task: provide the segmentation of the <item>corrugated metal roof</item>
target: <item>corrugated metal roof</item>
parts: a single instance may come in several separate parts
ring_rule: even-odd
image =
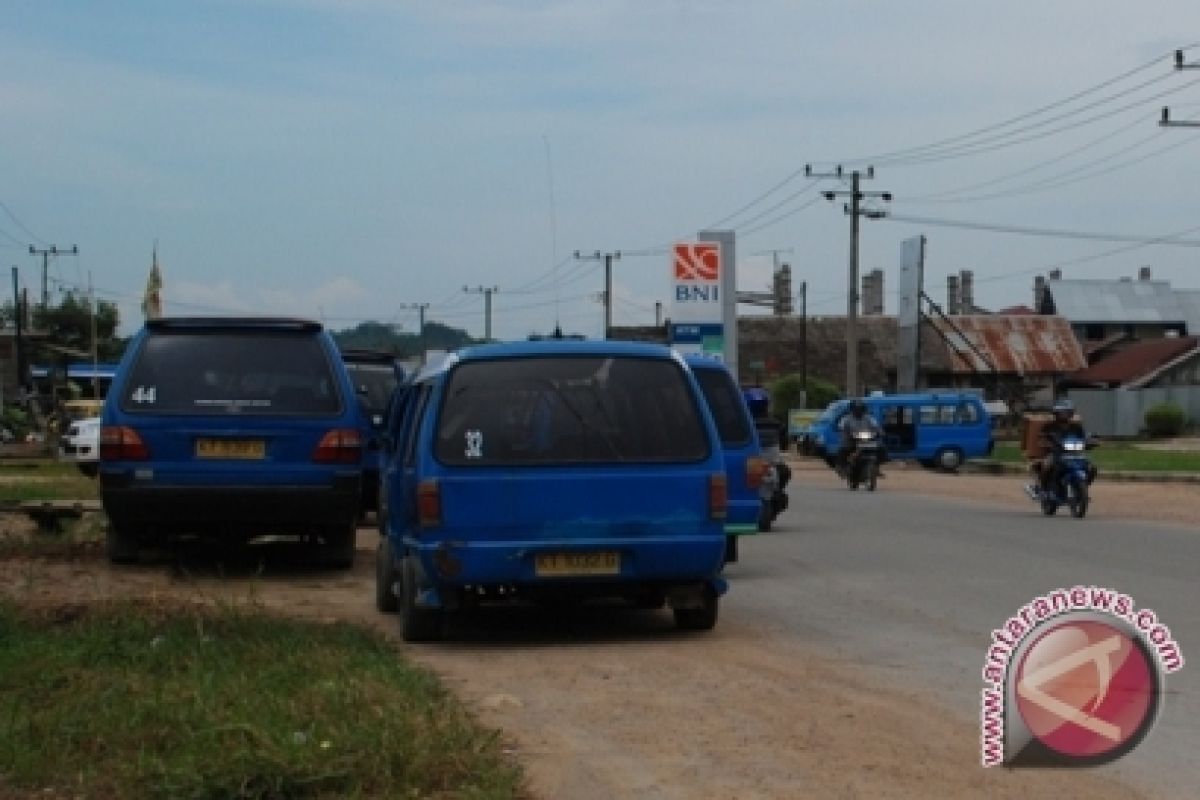
[[[1200,337],[1166,337],[1135,342],[1087,368],[1071,375],[1069,379],[1072,384],[1081,385],[1102,384],[1108,386],[1119,386],[1131,384],[1156,372],[1166,365],[1200,347]]]
[[[1050,280],[1046,284],[1053,301],[1055,312],[1073,323],[1180,323],[1188,321],[1188,314],[1179,296],[1188,293],[1175,291],[1167,281],[1151,280]],[[1200,324],[1200,303],[1196,309],[1195,323]]]
[[[961,373],[977,372],[989,373],[993,365],[997,372],[1023,375],[1071,373],[1087,366],[1087,362],[1067,320],[1059,316],[995,315],[952,316],[949,321],[938,319],[931,321],[944,335],[947,341],[952,372]]]

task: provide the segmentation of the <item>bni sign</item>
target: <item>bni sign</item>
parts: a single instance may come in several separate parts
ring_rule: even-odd
[[[677,243],[673,246],[672,293],[671,320],[677,322],[722,323],[721,287],[721,244],[714,242]]]

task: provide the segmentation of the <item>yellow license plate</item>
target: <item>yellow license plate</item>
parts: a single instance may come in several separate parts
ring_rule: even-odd
[[[196,457],[201,458],[228,459],[242,459],[253,460],[265,458],[265,442],[261,440],[215,439],[200,438],[196,442]]]
[[[559,553],[540,553],[536,555],[535,566],[536,575],[543,577],[605,575],[620,575],[620,555],[616,552],[591,552]]]

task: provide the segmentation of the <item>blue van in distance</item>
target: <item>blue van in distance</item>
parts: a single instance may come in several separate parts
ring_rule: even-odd
[[[623,599],[645,608],[671,604],[678,628],[711,630],[725,583],[720,574],[724,559],[727,492],[724,458],[717,430],[692,373],[678,354],[661,345],[547,340],[485,345],[459,351],[397,390],[385,435],[376,602],[381,611],[399,611],[402,636],[410,642],[440,638],[445,614],[468,606],[526,601],[549,604],[599,597]]]
[[[894,460],[914,460],[926,467],[956,471],[966,459],[989,456],[994,448],[991,421],[980,396],[970,392],[934,392],[890,395],[878,394],[862,398],[869,412],[882,426],[887,457]],[[808,444],[810,450],[830,461],[836,456],[840,445],[839,422],[849,410],[850,400],[840,400],[830,405],[811,425]]]

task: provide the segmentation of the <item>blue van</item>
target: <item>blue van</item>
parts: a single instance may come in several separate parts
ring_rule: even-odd
[[[888,458],[895,460],[914,460],[927,467],[956,471],[966,459],[989,456],[995,447],[990,418],[979,395],[969,392],[939,392],[889,395],[872,395],[862,398],[869,412],[882,426]],[[849,399],[834,402],[812,423],[806,448],[831,462],[840,447],[839,423],[850,407]]]
[[[330,564],[344,569],[353,563],[362,471],[361,411],[334,341],[317,321],[283,318],[166,318],[148,321],[131,342],[117,370],[101,416],[99,475],[101,501],[109,519],[107,542],[109,559],[116,563],[136,562],[142,544],[159,544],[181,535],[244,541],[266,534],[300,535],[317,544]]]
[[[400,612],[402,636],[410,642],[440,638],[445,613],[473,605],[525,601],[555,603],[598,597],[620,598],[648,608],[670,603],[678,628],[711,630],[726,583],[720,576],[724,556],[727,485],[720,438],[692,373],[678,354],[657,344],[549,340],[486,345],[460,350],[398,390],[389,419],[380,511],[384,534],[378,548],[376,601],[380,610]]]
[[[728,509],[725,525],[727,540],[726,563],[738,561],[738,536],[758,533],[761,506],[760,487],[767,468],[752,417],[733,375],[723,363],[713,358],[699,355],[686,355],[685,359],[695,376],[715,422],[724,454],[728,493]]]
[[[342,348],[341,355],[355,391],[362,413],[360,428],[363,438],[363,474],[360,518],[378,509],[381,452],[379,438],[387,408],[396,386],[400,383],[404,375],[404,370],[396,356],[386,352],[364,349]]]

